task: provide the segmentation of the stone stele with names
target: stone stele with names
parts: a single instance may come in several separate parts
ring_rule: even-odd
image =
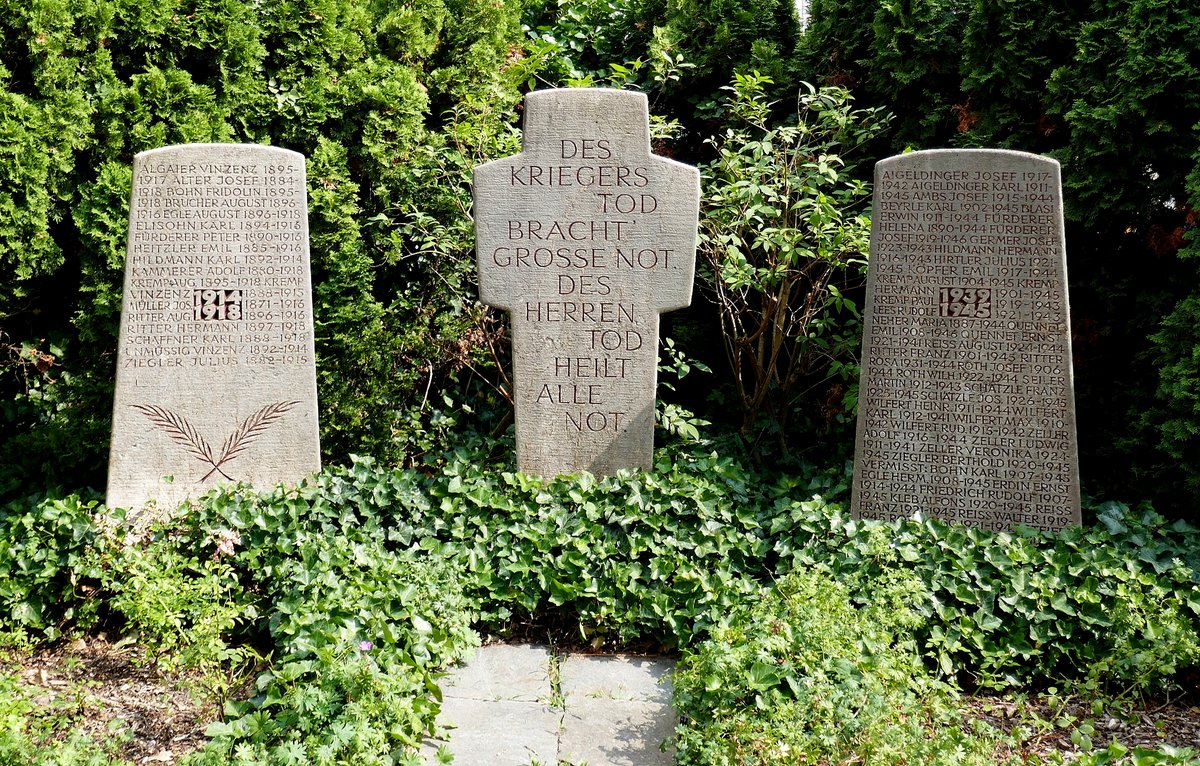
[[[320,468],[304,157],[292,151],[258,145],[200,144],[165,147],[136,155],[134,167],[107,494],[108,506],[136,508],[151,500],[166,508],[224,482],[246,482],[258,488],[295,482]]]
[[[476,167],[474,174],[474,208],[481,301],[510,312],[513,338],[515,415],[518,465],[526,473],[547,476],[587,471],[604,476],[624,468],[645,469],[652,467],[659,313],[688,306],[692,295],[699,203],[699,174],[696,168],[650,154],[647,101],[644,94],[602,89],[562,89],[529,93],[525,99],[523,153]]]
[[[1060,174],[1058,162],[1031,154],[999,150],[929,150],[892,157],[876,165],[870,264],[868,275],[852,506],[855,516],[892,520],[920,513],[989,530],[1008,530],[1019,524],[1054,530],[1080,523],[1080,498]]]

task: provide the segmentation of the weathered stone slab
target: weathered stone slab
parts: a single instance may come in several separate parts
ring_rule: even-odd
[[[438,749],[444,747],[454,754],[454,763],[464,766],[528,766],[532,763],[557,764],[558,742],[562,713],[543,704],[509,700],[488,701],[447,696],[443,702],[438,724],[448,729],[448,741],[426,739],[421,748],[427,763],[433,763]]]
[[[613,656],[571,655],[560,662],[559,670],[561,690],[568,708],[585,699],[602,699],[634,701],[667,705],[671,703],[672,686],[670,678],[674,663],[660,658]]]
[[[669,660],[620,656],[571,655],[559,662],[560,685],[566,711],[559,743],[559,758],[574,763],[604,764],[610,766],[669,766],[674,760],[672,748],[662,749],[662,744],[673,740],[679,717],[671,705],[671,673],[674,663]]]
[[[891,519],[918,512],[991,530],[1007,530],[1020,523],[1053,530],[1080,522],[1080,501],[1060,172],[1058,163],[1032,154],[998,150],[930,150],[889,158],[876,165],[871,258],[868,278],[852,506],[856,516]]]
[[[259,488],[294,482],[320,469],[304,158],[293,151],[257,145],[205,144],[167,147],[142,153],[135,158],[107,496],[110,507],[136,507],[152,500],[166,507],[225,482],[247,482]]]
[[[567,89],[532,92],[526,97],[523,153],[477,167],[474,176],[474,202],[481,301],[511,312],[513,341],[515,417],[519,468],[528,473],[548,476],[585,470],[604,475],[625,468],[649,468],[652,463],[659,313],[688,306],[692,293],[699,201],[699,177],[697,169],[650,154],[647,101],[643,94],[599,89]]]
[[[669,766],[675,762],[673,741],[679,717],[670,706],[653,703],[591,698],[583,698],[577,702],[568,703],[559,740],[559,760],[573,764],[585,763],[591,766]]]
[[[445,696],[483,700],[503,700],[548,703],[552,694],[551,682],[548,670],[551,658],[548,647],[537,645],[508,645],[503,644],[480,648],[470,662],[452,669],[449,674],[440,684]]]

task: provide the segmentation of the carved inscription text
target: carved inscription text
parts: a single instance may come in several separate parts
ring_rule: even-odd
[[[650,154],[645,97],[637,93],[576,89],[530,93],[526,101],[526,133],[523,153],[476,168],[475,197],[478,260],[482,301],[509,310],[513,325],[518,463],[525,472],[552,475],[583,470],[606,474],[621,468],[648,468],[651,463],[659,313],[689,304],[692,286],[699,182],[695,169]]]
[[[133,203],[127,268],[131,270],[126,306],[137,314],[137,321],[128,323],[123,368],[281,365],[310,365],[306,263],[304,255],[303,165],[299,159],[279,159],[269,162],[244,162],[155,160],[145,163]]]
[[[1057,529],[1079,520],[1079,491],[1058,164],[1016,152],[948,150],[916,153],[886,160],[878,165],[855,477],[855,511],[864,517],[897,518],[920,512],[989,529],[1010,529],[1017,523]]]

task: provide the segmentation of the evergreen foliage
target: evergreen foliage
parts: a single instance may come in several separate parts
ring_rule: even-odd
[[[962,43],[962,89],[966,95],[966,102],[951,107],[959,131],[982,136],[984,141],[999,141],[1000,146],[1039,153],[1060,146],[1064,130],[1061,114],[1053,105],[1055,100],[1048,91],[1047,83],[1055,70],[1069,61],[1073,43],[1071,36],[1078,27],[1085,11],[1084,5],[1072,0],[1052,0],[1048,2],[1018,1],[985,8],[979,3],[964,24]]]
[[[98,0],[80,5],[54,0],[0,4],[0,40],[6,52],[0,78],[0,263],[8,276],[0,290],[5,356],[3,431],[0,460],[21,474],[100,486],[108,423],[133,155],[139,151],[183,142],[253,142],[284,146],[307,156],[323,438],[328,458],[359,451],[404,458],[406,421],[428,422],[434,408],[421,406],[432,377],[440,384],[467,362],[491,358],[470,306],[470,270],[418,257],[413,241],[393,234],[392,216],[419,200],[467,196],[466,177],[457,173],[429,174],[418,160],[451,141],[448,114],[485,123],[470,160],[495,153],[489,139],[503,136],[525,72],[510,59],[510,46],[520,39],[521,4],[463,0],[424,0],[401,7],[336,0],[254,3],[242,0],[190,7],[171,0]],[[470,259],[471,240],[463,236],[442,246],[457,259]],[[427,215],[453,225],[464,209],[430,206]]]
[[[1177,514],[1191,514],[1189,487],[1199,486],[1193,462],[1179,463],[1197,421],[1185,403],[1191,346],[1177,333],[1189,323],[1197,266],[1178,257],[1194,229],[1195,188],[1186,182],[1196,166],[1196,127],[1200,122],[1200,29],[1194,8],[1164,0],[1096,0],[1090,3],[974,2],[958,0],[870,3],[853,0],[817,0],[801,50],[806,76],[851,87],[862,106],[886,106],[897,115],[879,156],[908,148],[988,146],[1049,154],[1062,162],[1071,291],[1082,474],[1091,491],[1148,497]]]

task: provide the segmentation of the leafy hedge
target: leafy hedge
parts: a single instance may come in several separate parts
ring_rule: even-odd
[[[924,589],[916,607],[926,623],[914,633],[921,655],[945,677],[1000,687],[1073,680],[1108,685],[1111,691],[1154,689],[1200,659],[1200,529],[1110,502],[1096,509],[1098,524],[1052,534],[1024,528],[1013,533],[990,533],[929,519],[888,522],[850,520],[839,500],[845,493],[845,475],[832,472],[770,480],[729,456],[683,446],[659,452],[654,473],[546,481],[500,470],[465,448],[429,474],[414,470],[380,470],[369,460],[328,472],[295,493],[263,498],[247,493],[216,496],[189,516],[207,540],[223,529],[236,530],[246,542],[246,571],[271,572],[289,537],[318,532],[364,541],[385,540],[389,549],[452,562],[484,621],[493,625],[554,613],[576,621],[582,638],[619,643],[646,636],[668,645],[688,646],[721,622],[728,609],[786,572],[822,569],[846,584],[855,599],[868,604],[874,584],[901,572],[911,573]]]
[[[1200,530],[1112,503],[1098,507],[1096,526],[1057,533],[987,533],[930,520],[852,522],[845,514],[846,476],[840,469],[770,479],[706,444],[682,443],[658,451],[655,472],[546,480],[504,471],[478,443],[418,469],[385,469],[368,460],[325,471],[300,488],[261,495],[233,487],[184,505],[178,518],[146,530],[96,523],[99,506],[74,498],[19,501],[0,508],[0,539],[30,538],[37,545],[0,545],[0,571],[7,573],[2,628],[48,635],[98,619],[137,633],[177,664],[195,669],[207,694],[228,704],[199,763],[290,763],[331,752],[359,763],[374,763],[385,752],[409,764],[438,712],[437,672],[475,643],[472,622],[500,632],[533,622],[571,631],[597,647],[649,640],[682,649],[696,678],[723,679],[719,688],[684,686],[696,753],[732,753],[778,727],[795,747],[845,748],[834,732],[853,719],[865,742],[879,742],[878,754],[985,748],[949,717],[945,691],[924,676],[1004,688],[1068,684],[1116,696],[1169,689],[1180,670],[1200,664]],[[819,687],[846,704],[807,709],[802,700]],[[257,676],[249,699],[230,699],[245,675]],[[720,713],[760,696],[764,703],[741,716]],[[804,708],[806,725],[785,723]],[[894,752],[883,745],[892,740],[910,742]],[[756,629],[776,620],[779,633]],[[883,710],[910,710],[903,720]],[[769,668],[761,653],[780,659]]]
[[[402,460],[426,447],[418,438],[445,403],[424,395],[491,359],[470,282],[469,167],[507,149],[525,64],[509,48],[521,39],[521,2],[422,0],[400,6],[339,1],[182,3],[177,0],[0,1],[0,8],[0,226],[0,455],[0,493],[12,493],[23,478],[43,477],[45,485],[101,486],[107,438],[133,155],[144,150],[182,142],[248,142],[287,147],[307,156],[322,437],[327,457],[357,451]],[[408,230],[417,223],[443,235],[435,252]]]
[[[953,692],[925,675],[911,640],[911,629],[920,622],[908,602],[921,594],[918,582],[900,577],[878,582],[868,604],[854,606],[845,587],[825,576],[810,572],[788,574],[752,605],[739,605],[722,625],[681,662],[675,676],[675,702],[684,717],[677,744],[679,764],[699,766],[732,766],[736,764],[861,763],[880,764],[995,764],[995,741],[975,734],[953,706]]]
[[[31,497],[12,502],[0,509],[0,606],[3,610],[0,622],[5,628],[19,627],[38,631],[51,639],[58,637],[65,622],[70,622],[85,628],[94,622],[97,605],[90,600],[101,574],[95,557],[102,534],[95,518],[99,505],[95,499],[88,500],[72,495],[62,498]]]
[[[868,599],[875,581],[897,571],[911,571],[926,591],[917,609],[929,622],[917,634],[924,653],[946,676],[1002,688],[1070,678],[1111,685],[1110,692],[1148,689],[1200,660],[1197,631],[1200,626],[1200,530],[1180,521],[1169,524],[1153,511],[1134,512],[1115,502],[1097,508],[1098,524],[1089,528],[1074,528],[1051,534],[1023,528],[1013,533],[991,533],[932,520],[908,520],[885,524],[852,521],[837,513],[831,518],[814,518],[813,508],[794,504],[791,519],[778,518],[774,532],[780,533],[775,548],[794,567],[825,566],[855,586],[860,599]]]

